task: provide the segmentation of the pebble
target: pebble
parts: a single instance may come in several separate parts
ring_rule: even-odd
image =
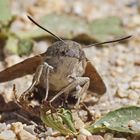
[[[95,118],[98,119],[101,117],[101,112],[98,110],[96,110],[95,113]]]
[[[131,129],[137,132],[140,132],[140,122],[135,122],[137,123],[133,123],[133,126],[132,124]]]
[[[136,15],[134,16],[133,16],[131,25],[132,24],[136,26],[139,26],[140,24],[140,15]]]
[[[118,73],[122,73],[124,69],[123,68],[119,66],[119,67],[116,68],[116,70]]]
[[[37,137],[34,135],[23,129],[23,124],[19,122],[15,122],[17,123],[12,123],[11,125],[11,129],[12,129],[14,133],[15,131],[16,136],[17,134],[20,139],[21,140],[29,140],[29,139],[33,140],[37,140]]]
[[[45,41],[41,41],[39,42],[35,45],[34,45],[33,49],[33,53],[36,55],[46,52],[47,49],[50,44],[49,42]]]
[[[82,134],[86,136],[91,136],[92,134],[86,129],[82,128],[79,130],[79,134]]]
[[[133,89],[140,89],[140,81],[133,81],[130,83],[130,87]]]
[[[36,136],[31,134],[31,133],[28,132],[23,129],[22,129],[18,135],[20,139],[21,140],[30,140],[28,139],[33,140],[39,140]]]
[[[114,136],[113,135],[112,133],[106,133],[104,136],[104,140],[112,140]]]
[[[48,127],[46,133],[45,131],[46,136],[47,134],[48,136],[53,134],[53,129]]]
[[[139,96],[138,93],[134,92],[136,91],[130,91],[132,92],[128,93],[128,98],[132,100],[138,100]]]
[[[91,136],[87,136],[87,140],[104,140],[104,138],[102,136],[98,135],[93,135]]]
[[[2,61],[0,61],[0,69],[3,70],[4,69],[4,65]]]
[[[81,2],[76,2],[72,9],[75,14],[81,16],[82,12],[83,14],[83,10],[82,3]]]
[[[12,129],[15,133],[19,133],[23,128],[23,126],[21,122],[15,122],[17,123],[12,123],[11,126],[11,131]]]
[[[126,62],[125,61],[121,59],[117,59],[115,63],[117,67],[118,66],[124,66]]]
[[[85,126],[85,124],[84,123],[78,115],[77,112],[72,112],[74,123],[76,129],[84,128]]]
[[[104,138],[102,136],[98,135],[93,135],[89,136],[79,135],[77,138],[77,140],[104,140]]]
[[[24,129],[30,133],[34,135],[35,134],[34,129],[35,131],[35,126],[33,125],[28,125],[30,126],[26,125],[22,127],[24,128],[22,129]]]
[[[131,130],[132,126],[137,122],[135,120],[131,120],[128,122],[128,126]]]
[[[17,140],[16,135],[12,130],[5,130],[1,132],[0,135],[0,139],[3,140]]]
[[[127,92],[119,88],[116,92],[116,94],[115,95],[121,98],[126,98],[128,96]]]
[[[22,58],[17,55],[11,55],[6,57],[5,61],[7,65],[7,67],[9,67],[13,65],[22,61]]]
[[[81,135],[81,134],[77,136],[77,140],[87,140],[85,135]]]
[[[0,132],[1,132],[7,129],[6,123],[0,123]]]
[[[112,140],[128,140],[125,138],[115,138]]]

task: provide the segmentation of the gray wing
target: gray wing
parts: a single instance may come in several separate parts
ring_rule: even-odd
[[[16,79],[17,78],[24,76],[28,74],[32,74],[36,71],[36,67],[37,68],[39,64],[41,64],[42,61],[45,56],[45,53],[38,55],[27,59],[10,67],[0,72],[0,83],[5,82]]]

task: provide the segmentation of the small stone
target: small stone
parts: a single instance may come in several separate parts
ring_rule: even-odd
[[[10,130],[4,130],[6,131],[2,131],[0,134],[0,140],[17,140],[16,136],[14,132]]]
[[[117,59],[115,63],[117,67],[118,66],[124,66],[125,65],[125,61],[121,59]]]
[[[78,2],[76,3],[75,4],[73,7],[73,9],[72,9],[75,14],[80,15],[82,14],[83,10],[82,4],[80,2]]]
[[[98,110],[96,110],[95,113],[95,119],[97,119],[101,118],[101,112]]]
[[[102,136],[98,135],[93,135],[91,136],[87,136],[87,140],[104,140],[104,138]]]
[[[116,71],[112,70],[110,70],[110,75],[114,77],[118,77],[116,76],[118,75]]]
[[[128,94],[128,98],[134,100],[138,100],[139,96],[138,93],[137,93],[133,91],[132,91]]]
[[[113,138],[115,139],[111,139],[114,140],[128,140],[124,138]]]
[[[104,136],[104,140],[112,140],[113,138],[113,134],[111,133],[106,133]]]
[[[124,98],[128,96],[128,94],[126,92],[119,88],[116,92],[116,94],[115,95],[121,98]]]
[[[32,134],[35,134],[34,129],[35,131],[35,126],[33,125],[26,125],[22,128]]]
[[[91,97],[91,101],[94,103],[98,102],[99,100],[99,98],[97,97],[93,97],[95,96]]]
[[[79,133],[84,135],[87,136],[91,136],[92,135],[87,129],[81,128],[79,131]]]
[[[31,133],[28,132],[23,129],[24,130],[21,130],[18,134],[18,135],[20,139],[21,140],[30,140],[28,139],[33,140],[39,140],[36,136],[31,134]]]
[[[133,89],[140,89],[140,81],[135,81],[130,83],[130,87]]]
[[[20,139],[21,140],[26,140],[30,139],[33,140],[37,140],[36,136],[31,134],[32,133],[30,133],[23,129],[23,124],[19,122],[16,123],[12,123],[11,128],[16,134],[16,136],[17,134]]]
[[[13,130],[16,134],[20,132],[23,128],[23,126],[21,122],[15,122],[17,123],[12,123],[11,126],[11,130]]]
[[[87,140],[86,136],[85,135],[81,135],[81,134],[77,136],[77,140]]]
[[[119,67],[116,68],[116,70],[118,73],[122,73],[124,69],[123,68],[119,66]]]
[[[7,65],[7,67],[9,67],[13,65],[22,61],[22,60],[19,56],[15,55],[11,55],[7,57],[6,57],[5,61]]]
[[[132,128],[132,127],[136,122],[134,120],[130,120],[128,123],[128,127],[131,128]]]
[[[84,128],[85,124],[84,123],[78,115],[77,112],[72,112],[74,122],[76,130],[77,129]]]
[[[46,136],[47,134],[48,136],[53,134],[53,129],[48,127],[46,133],[45,131]]]
[[[11,124],[7,124],[7,129],[10,129],[11,128]]]
[[[39,42],[35,45],[34,45],[33,49],[33,53],[36,55],[46,52],[47,49],[50,44],[48,44],[50,43],[45,41],[41,41]]]
[[[103,124],[104,125],[107,127],[111,126],[110,125],[108,122],[104,121]]]
[[[1,132],[7,129],[7,127],[5,123],[0,123],[0,132]]]
[[[140,60],[138,60],[133,63],[137,66],[140,66]]]
[[[136,27],[138,25],[139,27],[140,23],[140,16],[139,15],[135,15],[134,17],[133,15],[132,22]]]
[[[130,125],[130,123],[131,123],[131,127],[130,127],[132,130],[134,130],[135,132],[140,132],[140,122],[132,122],[132,123],[131,122],[129,122],[129,125]],[[132,124],[133,123],[133,124]]]

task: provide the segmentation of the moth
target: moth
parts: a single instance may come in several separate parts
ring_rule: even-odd
[[[63,40],[37,23],[29,15],[28,17],[31,21],[39,27],[49,33],[59,41],[54,43],[48,48],[46,52],[27,59],[4,70],[0,72],[0,83],[8,81],[24,76],[28,74],[34,74],[31,86],[22,94],[20,98],[19,98],[21,102],[26,99],[26,100],[30,100],[35,97],[40,98],[40,101],[44,100],[53,103],[56,99],[59,103],[59,100],[66,102],[69,98],[72,100],[76,99],[76,106],[83,100],[86,95],[86,90],[100,94],[104,94],[106,91],[106,87],[104,82],[92,63],[87,59],[85,54],[80,44],[74,41],[68,40]],[[88,46],[105,44],[107,43],[118,42],[129,38],[132,36],[128,36],[123,38],[115,40],[98,43],[92,44]]]

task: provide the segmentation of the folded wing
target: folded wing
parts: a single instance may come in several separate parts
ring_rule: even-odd
[[[5,82],[16,79],[17,78],[24,76],[28,74],[32,74],[36,71],[36,67],[37,68],[39,64],[41,64],[42,61],[45,56],[45,53],[38,55],[27,59],[10,67],[0,72],[0,83]]]
[[[90,79],[90,83],[89,90],[96,93],[103,94],[106,92],[106,87],[101,77],[98,73],[97,71],[90,61],[88,61],[87,64],[84,76],[91,78]]]

